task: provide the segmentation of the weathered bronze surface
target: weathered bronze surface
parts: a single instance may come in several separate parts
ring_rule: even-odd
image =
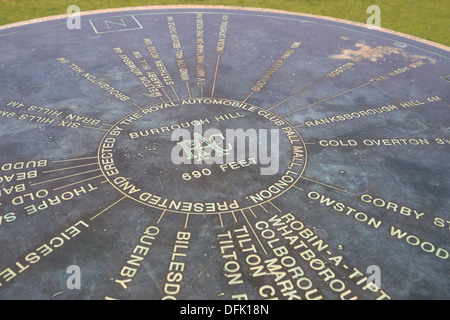
[[[0,299],[224,299],[450,299],[449,237],[450,229],[450,48],[389,31],[329,18],[266,10],[240,8],[183,6],[135,8],[82,13],[79,29],[68,27],[75,17],[60,16],[0,28]],[[248,134],[245,157],[232,158],[238,146],[225,133],[237,133],[237,140]]]

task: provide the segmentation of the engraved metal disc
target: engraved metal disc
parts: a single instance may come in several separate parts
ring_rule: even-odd
[[[175,299],[179,300],[286,299],[450,299],[450,170],[450,48],[386,30],[335,19],[277,11],[224,7],[171,6],[128,8],[54,17],[0,28],[0,299]]]

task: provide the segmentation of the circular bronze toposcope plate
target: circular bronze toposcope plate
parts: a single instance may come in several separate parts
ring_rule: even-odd
[[[183,6],[128,8],[52,17],[3,27],[0,31],[0,289],[1,299],[224,299],[450,299],[450,161],[450,48],[386,30],[329,18],[258,9]]]

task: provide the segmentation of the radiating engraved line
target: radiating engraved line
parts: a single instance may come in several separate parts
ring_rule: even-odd
[[[270,201],[268,201],[277,211],[281,212],[281,210],[275,205]]]
[[[221,213],[218,214],[221,226],[223,229],[224,226],[222,218]]]
[[[363,84],[353,88],[340,93],[327,98],[321,100],[303,107],[293,110],[282,115],[280,116],[282,117],[307,108],[315,105],[328,100],[332,99],[341,95],[347,93],[365,86],[369,85],[371,83],[370,81]]]
[[[179,100],[180,99],[178,95],[173,86],[172,84],[171,87],[171,88],[174,93],[177,100]]]
[[[103,177],[105,176],[102,175],[101,175],[91,178],[80,181],[66,185],[61,187],[55,188],[52,190],[54,191],[66,188],[67,187],[71,186],[85,182],[96,179]]]
[[[34,183],[35,184],[30,184],[30,186],[34,186],[42,184],[51,182],[60,180],[65,179],[76,176],[82,175],[93,172],[98,171],[102,171],[99,169],[94,169],[96,170],[92,170],[80,173],[70,175],[63,177],[53,179],[42,182]]]
[[[201,98],[203,98],[203,86],[200,87],[201,94]]]
[[[291,187],[293,187],[301,191],[303,191],[305,190],[301,188],[294,185]]]
[[[167,102],[161,97],[160,98],[160,99],[163,103]]]
[[[268,213],[268,210],[261,204],[260,203],[261,208],[267,213]]]
[[[302,93],[310,89],[319,84],[328,78],[329,77],[325,77],[308,86],[292,95],[285,99],[281,101],[266,110],[270,110],[284,103]]]
[[[235,222],[237,222],[237,219],[234,213],[235,212],[231,212]]]
[[[103,125],[112,127],[115,126],[110,124],[104,123],[103,123]]]
[[[113,207],[126,198],[128,197],[126,196],[123,197],[108,207],[97,214],[91,218],[90,219],[91,221],[95,219],[102,214]]]
[[[107,129],[101,128],[92,127],[88,126],[83,126],[84,128],[97,130],[106,131],[106,132],[110,130]]]
[[[144,108],[131,101],[129,102],[138,108],[142,110]]]
[[[191,98],[192,100],[192,96],[188,82],[186,80],[186,85],[190,100]]]
[[[257,241],[260,245],[266,255],[267,255],[267,252],[259,238],[252,226],[248,220],[244,212],[243,211],[242,209],[241,212],[244,218],[249,226]]]
[[[59,160],[52,161],[53,163],[57,163],[73,161],[77,161],[91,159],[98,159],[98,156],[93,156],[95,157],[78,158],[71,159]]]
[[[110,182],[107,180],[105,180],[100,183],[102,184]]]
[[[305,126],[302,124],[300,125],[293,126],[295,127],[293,128],[301,127]]]
[[[98,163],[89,163],[91,164],[87,164],[75,166],[63,168],[53,170],[43,171],[43,174],[55,172],[67,170],[78,168],[89,166],[98,165]]]
[[[328,187],[335,189],[339,191],[344,192],[351,195],[356,196],[357,196],[357,194],[350,192],[346,190],[335,187],[321,182],[316,181],[312,179],[308,178],[302,176],[301,179],[307,180],[311,182],[312,182]]]
[[[158,225],[166,212],[166,210],[164,210],[160,216],[157,222]]]
[[[217,77],[219,64],[220,58],[220,53],[217,58],[217,61],[215,71],[214,77],[212,90],[211,97],[214,97],[215,88]]]

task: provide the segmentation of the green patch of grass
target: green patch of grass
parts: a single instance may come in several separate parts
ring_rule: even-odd
[[[429,0],[425,1],[393,0],[293,0],[194,0],[187,1],[177,0],[151,0],[147,1],[137,0],[17,0],[0,0],[0,25],[52,15],[65,14],[69,5],[78,5],[82,11],[101,9],[153,5],[176,5],[180,4],[207,5],[222,5],[267,8],[327,16],[365,23],[369,16],[366,12],[368,5],[378,5],[381,10],[381,27],[401,32],[450,46],[450,5],[448,0]]]

